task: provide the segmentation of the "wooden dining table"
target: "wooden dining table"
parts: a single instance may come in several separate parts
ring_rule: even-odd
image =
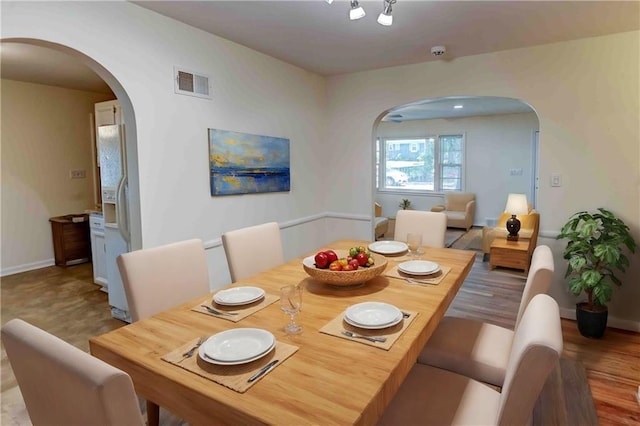
[[[130,374],[138,395],[163,407],[191,424],[198,424],[363,425],[374,425],[395,394],[471,269],[476,253],[472,251],[426,247],[421,258],[451,268],[438,285],[417,285],[381,274],[358,288],[338,288],[313,280],[302,268],[303,256],[244,280],[233,283],[229,287],[252,285],[262,288],[267,294],[278,295],[282,286],[296,284],[304,287],[302,309],[295,320],[304,327],[301,334],[290,336],[283,331],[290,317],[281,310],[279,303],[273,303],[236,323],[193,311],[194,305],[203,302],[211,303],[212,293],[151,317],[90,339],[90,350],[93,355]],[[272,333],[277,341],[296,346],[298,350],[243,393],[238,392],[165,361],[161,357],[200,336],[210,336],[223,331],[242,327],[260,328]],[[362,302],[385,302],[417,315],[388,350],[323,333],[319,330],[340,315],[350,306]],[[318,249],[345,250],[354,246],[368,246],[369,241],[339,240]],[[387,257],[387,271],[407,257]]]

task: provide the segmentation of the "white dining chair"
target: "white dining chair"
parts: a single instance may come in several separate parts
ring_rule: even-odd
[[[407,242],[407,237],[409,233],[418,233],[422,235],[422,246],[427,247],[441,248],[445,246],[445,237],[447,226],[447,216],[443,213],[412,210],[397,210],[396,217],[394,235],[394,240],[403,242]]]
[[[145,424],[130,376],[124,372],[98,359],[51,334],[20,319],[12,319],[1,328],[2,341],[32,424],[36,425],[108,425],[121,426],[136,425],[141,426]]]
[[[561,325],[558,304],[547,294],[539,294],[533,298],[527,307],[515,336],[509,358],[505,380],[501,391],[465,376],[427,365],[415,364],[409,373],[380,419],[377,425],[525,425],[529,423],[536,401],[552,369],[556,367],[563,348]]]
[[[461,374],[479,381],[499,386],[503,384],[514,336],[514,330],[488,323],[460,317],[444,316],[418,357],[418,363],[434,366]],[[554,271],[553,254],[548,246],[542,245],[534,250],[531,265],[522,295],[514,329],[517,330],[525,310],[534,296],[548,292]]]
[[[232,281],[235,282],[249,277],[284,263],[284,256],[279,225],[275,222],[267,223],[226,232],[222,236],[222,240]]]
[[[195,298],[205,295],[210,292],[208,269],[204,247],[202,241],[197,238],[156,247],[125,253],[117,257],[116,261],[121,275],[131,317],[133,322],[141,320]]]

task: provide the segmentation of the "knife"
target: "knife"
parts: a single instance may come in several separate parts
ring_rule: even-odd
[[[280,361],[276,359],[270,362],[265,366],[261,368],[261,369],[248,379],[249,384],[250,383],[256,380],[266,373],[274,366]]]

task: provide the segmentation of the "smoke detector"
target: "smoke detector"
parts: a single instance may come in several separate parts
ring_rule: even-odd
[[[433,56],[438,57],[444,55],[446,52],[446,47],[444,46],[435,46],[431,48],[431,52]]]

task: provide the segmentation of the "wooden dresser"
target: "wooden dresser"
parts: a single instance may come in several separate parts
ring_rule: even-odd
[[[50,218],[52,228],[55,262],[56,266],[68,266],[81,263],[89,262],[91,259],[91,248],[89,222],[89,215],[85,214],[68,215]]]

